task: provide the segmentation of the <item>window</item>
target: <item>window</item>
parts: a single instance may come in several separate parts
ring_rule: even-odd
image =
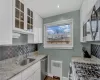
[[[44,48],[48,48],[59,49],[72,49],[73,47],[73,20],[71,19],[69,20],[64,20],[51,23],[49,23],[44,25]]]

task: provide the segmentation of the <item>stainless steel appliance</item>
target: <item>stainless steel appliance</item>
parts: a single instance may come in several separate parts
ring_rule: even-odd
[[[41,80],[44,80],[45,76],[46,78],[48,67],[48,56],[47,56],[41,60]]]
[[[82,34],[85,34],[82,36],[86,36],[86,41],[100,41],[100,0],[97,0],[96,4],[94,5],[88,16],[89,17],[83,27],[84,27],[83,30],[83,32],[86,32]],[[85,30],[84,31],[84,29],[85,29]]]

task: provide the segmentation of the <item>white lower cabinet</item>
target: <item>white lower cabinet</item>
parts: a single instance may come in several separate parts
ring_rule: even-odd
[[[39,68],[38,70],[36,70],[34,74],[33,74],[27,79],[25,80],[41,80],[41,72]]]
[[[41,69],[38,69],[34,74],[34,79],[32,80],[41,80]]]
[[[28,80],[34,80],[34,74],[27,79]]]
[[[21,80],[21,73],[17,75],[10,79],[11,80]]]
[[[30,66],[29,68],[23,71],[22,74],[22,80],[26,80],[34,73],[31,68]]]
[[[36,63],[25,70],[17,75],[10,79],[8,80],[41,80],[41,68],[40,63],[41,65],[40,61]]]

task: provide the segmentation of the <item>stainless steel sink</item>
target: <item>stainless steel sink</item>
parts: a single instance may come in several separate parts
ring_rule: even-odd
[[[36,60],[34,59],[29,58],[22,60],[20,63],[21,67],[22,66],[28,65],[27,64],[32,62]]]

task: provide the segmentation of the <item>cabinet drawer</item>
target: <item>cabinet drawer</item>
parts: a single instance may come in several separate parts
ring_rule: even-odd
[[[36,70],[40,68],[40,62],[37,62],[37,63],[31,66],[22,72],[22,80],[25,80],[31,76]]]

